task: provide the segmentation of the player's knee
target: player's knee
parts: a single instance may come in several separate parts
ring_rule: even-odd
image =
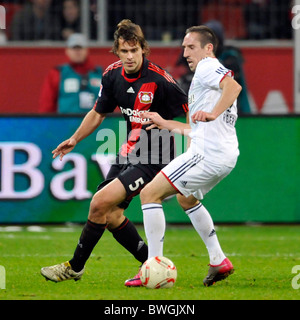
[[[188,197],[182,196],[184,195],[177,194],[177,200],[179,204],[183,209],[183,210],[187,210],[193,207],[199,203],[199,200],[198,200],[192,196]]]
[[[141,190],[140,194],[140,198],[141,202],[142,205],[146,203],[147,203],[146,200],[148,196],[147,193],[147,186],[146,186]]]
[[[141,203],[142,205],[148,203],[155,202],[155,200],[157,200],[153,194],[151,189],[150,184],[148,184],[142,189],[140,193],[140,197]]]
[[[106,213],[109,209],[111,205],[110,204],[110,203],[101,197],[95,195],[92,199],[91,203],[90,204],[90,215],[96,216],[98,217],[106,215]]]

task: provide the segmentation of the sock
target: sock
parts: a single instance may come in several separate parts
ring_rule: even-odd
[[[156,256],[163,256],[163,244],[166,225],[163,209],[161,204],[153,203],[142,205],[144,223],[144,227],[148,244],[148,258]]]
[[[220,246],[216,233],[212,219],[209,213],[203,205],[200,203],[195,206],[185,211],[189,217],[195,229],[198,233],[204,242],[208,251],[209,256],[211,265],[219,265],[226,258]]]
[[[148,247],[138,233],[133,223],[126,217],[123,222],[118,228],[111,230],[113,237],[126,249],[139,261],[143,263],[147,260],[148,254]]]
[[[83,229],[77,246],[74,253],[73,258],[68,262],[71,264],[72,268],[76,273],[82,270],[92,251],[95,246],[103,234],[106,228],[107,224],[97,224],[92,222],[88,220]]]

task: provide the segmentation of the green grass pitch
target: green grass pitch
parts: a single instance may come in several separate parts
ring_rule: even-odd
[[[71,258],[81,231],[81,226],[64,226],[22,227],[11,229],[4,226],[0,227],[0,265],[4,267],[6,272],[6,282],[5,289],[0,289],[0,300],[159,300],[294,300],[298,300],[300,296],[300,234],[300,226],[296,225],[268,226],[225,225],[217,226],[217,234],[224,251],[233,263],[235,268],[235,273],[227,279],[207,288],[203,286],[202,281],[208,270],[208,260],[206,248],[193,228],[186,226],[180,226],[168,225],[165,237],[164,255],[174,262],[178,270],[178,278],[173,288],[154,290],[143,288],[125,288],[124,280],[136,274],[139,266],[136,260],[131,256],[115,241],[111,234],[107,231],[94,250],[86,266],[86,271],[81,281],[68,281],[61,283],[55,283],[45,280],[40,274],[40,268],[65,261]],[[292,269],[299,264],[298,272],[293,274]],[[140,233],[144,236],[143,228],[138,226]]]

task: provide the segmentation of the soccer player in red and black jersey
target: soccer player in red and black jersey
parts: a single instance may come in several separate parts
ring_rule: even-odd
[[[145,130],[144,120],[139,116],[146,111],[155,111],[168,120],[188,112],[187,96],[172,77],[163,69],[146,59],[149,52],[149,47],[139,26],[126,19],[121,21],[118,25],[114,35],[114,44],[112,50],[121,60],[109,66],[104,72],[98,98],[93,109],[86,115],[81,124],[72,137],[61,143],[53,152],[53,157],[60,156],[60,160],[74,148],[76,144],[92,133],[102,122],[105,118],[107,113],[113,112],[118,105],[127,124],[128,133],[127,140],[122,146],[104,182],[100,184],[91,202],[87,222],[84,227],[72,259],[63,263],[41,269],[41,274],[47,279],[57,282],[70,279],[80,279],[84,271],[84,266],[92,251],[106,229],[112,232],[115,239],[123,246],[142,264],[147,258],[148,248],[138,233],[132,222],[124,215],[124,211],[128,206],[132,198],[138,194],[145,185],[151,181],[160,170],[174,158],[174,139],[169,131],[156,129]],[[126,281],[125,286],[140,286],[141,282],[138,273],[134,278]]]

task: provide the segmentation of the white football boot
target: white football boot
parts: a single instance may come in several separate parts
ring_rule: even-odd
[[[63,263],[52,266],[42,268],[41,270],[41,274],[47,279],[45,280],[50,280],[54,282],[60,282],[62,281],[74,279],[75,281],[80,280],[84,272],[84,268],[79,272],[75,272],[72,268],[69,262],[68,261]]]

